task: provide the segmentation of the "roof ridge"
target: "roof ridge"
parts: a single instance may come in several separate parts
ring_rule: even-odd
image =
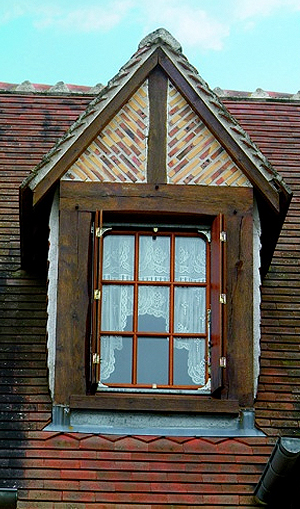
[[[52,95],[67,95],[74,94],[95,95],[99,94],[104,87],[101,83],[99,83],[92,87],[88,86],[72,84],[67,84],[62,81],[57,82],[55,85],[43,84],[38,83],[38,84],[30,82],[28,79],[19,84],[6,82],[0,82],[0,93],[21,93],[23,94],[28,93]]]
[[[279,100],[300,100],[300,90],[296,93],[277,92],[273,91],[267,91],[261,88],[257,88],[254,92],[248,91],[244,91],[227,89],[223,89],[219,87],[215,87],[213,90],[218,97],[222,99],[241,99],[245,98],[246,99]]]

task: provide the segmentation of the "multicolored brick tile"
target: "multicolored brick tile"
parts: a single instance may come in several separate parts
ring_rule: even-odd
[[[64,180],[96,181],[107,182],[130,182],[134,183],[146,181],[147,142],[149,118],[148,85],[146,81],[136,92],[96,138],[69,170],[64,177]]]
[[[169,82],[168,103],[168,142],[167,152],[168,182],[174,184],[196,184],[207,185],[240,186],[247,187],[252,186],[247,178],[235,164],[224,149],[174,86]]]

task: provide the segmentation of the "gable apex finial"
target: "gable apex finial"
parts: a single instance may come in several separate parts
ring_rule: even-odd
[[[158,29],[149,34],[143,38],[139,45],[138,49],[140,49],[146,46],[149,46],[156,43],[165,44],[169,45],[172,49],[176,51],[181,53],[182,52],[182,48],[180,44],[166,29],[162,28],[158,28]]]

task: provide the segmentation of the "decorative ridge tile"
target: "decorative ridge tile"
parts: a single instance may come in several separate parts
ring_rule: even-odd
[[[30,80],[26,80],[21,83],[17,84],[4,82],[0,82],[0,93],[22,93],[49,95],[95,95],[99,93],[104,87],[101,83],[98,84],[92,87],[87,86],[83,86],[71,84],[66,84],[62,81],[57,82],[55,85],[40,84],[36,84],[29,81]]]

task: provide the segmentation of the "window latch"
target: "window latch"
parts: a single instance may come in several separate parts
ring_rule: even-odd
[[[96,237],[100,238],[108,231],[112,230],[112,228],[110,227],[104,228],[106,227],[97,227],[96,230]]]

